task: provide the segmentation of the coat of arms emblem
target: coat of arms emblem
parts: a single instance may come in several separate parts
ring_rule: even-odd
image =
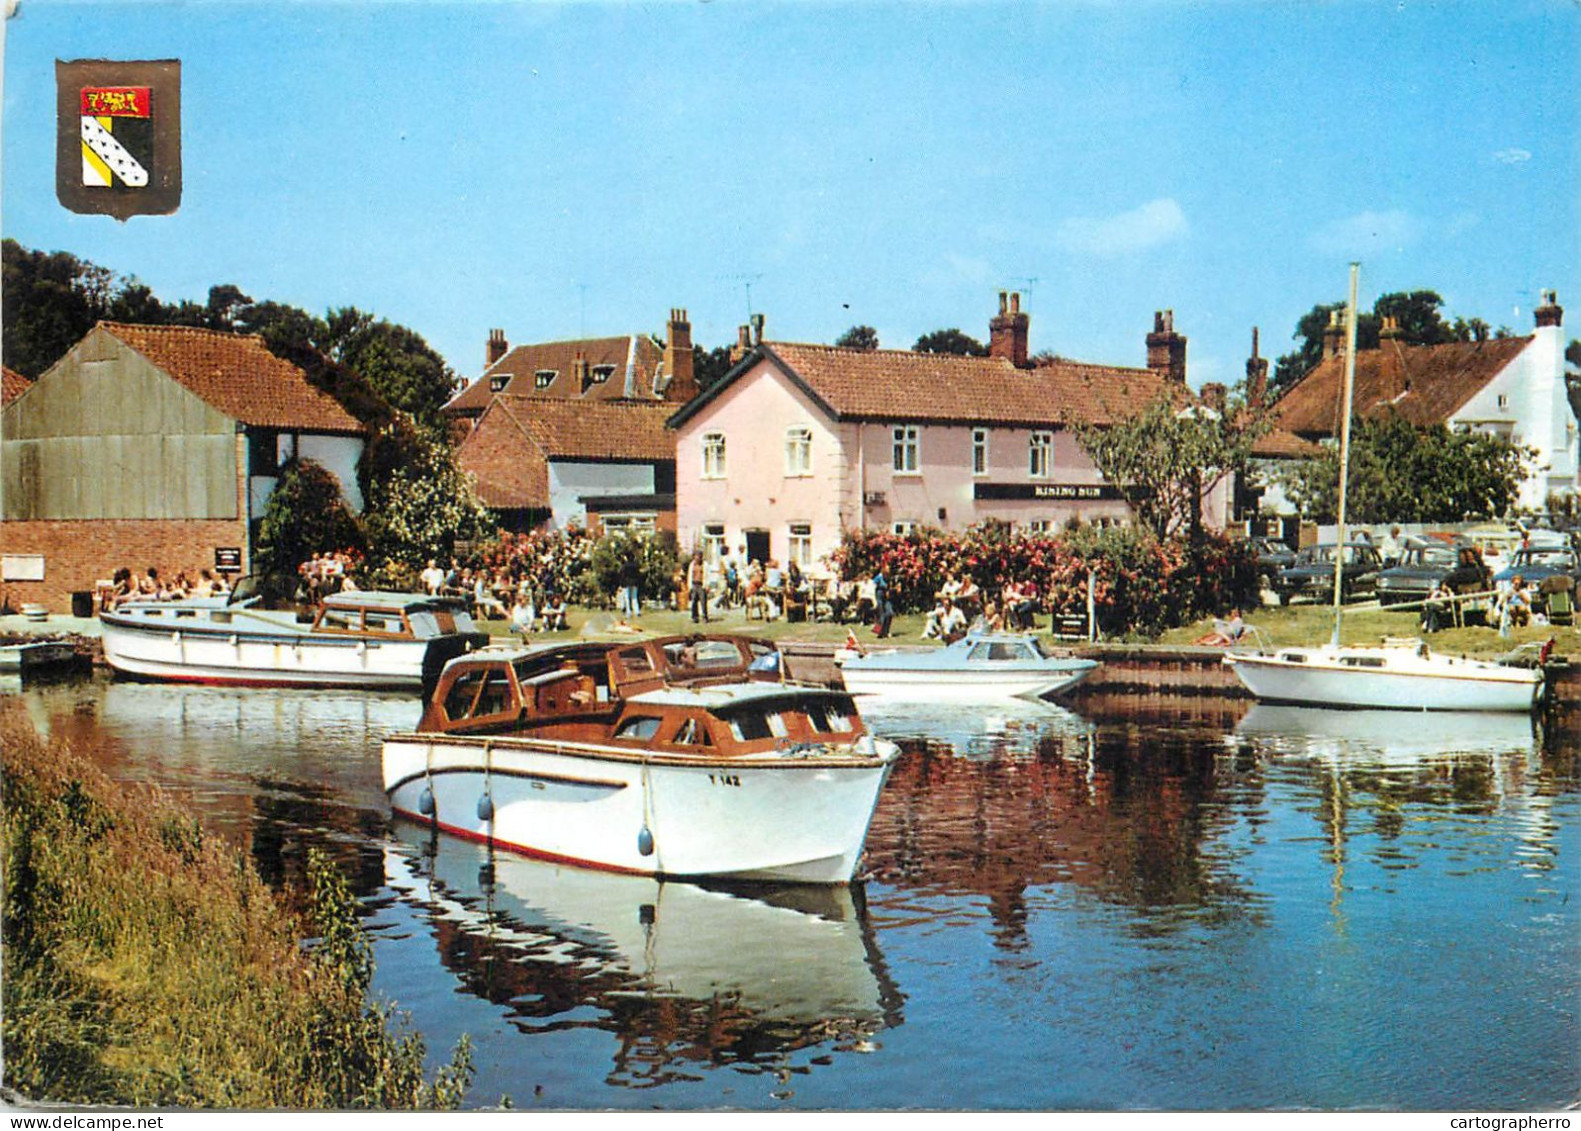
[[[57,150],[57,193],[63,205],[77,212],[106,213],[122,219],[134,214],[162,214],[174,211],[180,200],[179,62],[171,60],[148,62],[93,61],[57,62],[58,145]]]

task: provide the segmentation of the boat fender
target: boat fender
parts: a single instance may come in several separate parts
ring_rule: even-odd
[[[421,815],[431,817],[435,812],[435,799],[432,789],[425,787],[418,797],[418,810]]]
[[[639,831],[637,839],[638,852],[645,857],[652,856],[655,849],[653,834],[645,823]]]
[[[368,649],[367,642],[359,640],[356,645],[356,653],[360,656],[366,655]]]
[[[479,820],[483,822],[492,822],[495,815],[494,803],[490,794],[485,793],[480,796],[477,805],[477,815]]]

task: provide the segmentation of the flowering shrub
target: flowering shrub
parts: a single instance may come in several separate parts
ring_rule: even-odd
[[[1003,522],[988,522],[957,535],[926,528],[902,536],[886,532],[848,533],[829,561],[844,578],[855,578],[882,571],[890,585],[891,601],[900,612],[931,608],[935,594],[951,576],[969,577],[986,595],[995,596],[1011,581],[1031,586],[1044,609],[1054,613],[1085,613],[1088,572],[1092,572],[1098,625],[1106,635],[1150,634],[1212,614],[1255,604],[1258,591],[1254,556],[1247,545],[1218,536],[1207,536],[1194,546],[1184,539],[1161,541],[1140,526],[1081,527],[1060,535],[1022,533]]]

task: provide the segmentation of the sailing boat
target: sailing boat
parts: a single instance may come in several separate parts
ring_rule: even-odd
[[[1377,646],[1341,646],[1342,572],[1336,561],[1333,598],[1334,630],[1329,645],[1226,654],[1224,662],[1232,667],[1243,685],[1260,701],[1332,708],[1529,712],[1537,705],[1543,681],[1542,670],[1433,654],[1423,642],[1412,640]],[[1358,265],[1352,264],[1347,308],[1345,377],[1342,392],[1337,546],[1347,545],[1346,512],[1350,425],[1355,366]]]

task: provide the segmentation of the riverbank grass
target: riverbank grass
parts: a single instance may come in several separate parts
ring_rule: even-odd
[[[438,1109],[457,1107],[472,1072],[466,1042],[432,1079],[424,1078],[424,1045],[416,1033],[393,1031],[392,1009],[369,999],[372,957],[344,879],[325,858],[310,858],[307,914],[294,913],[258,879],[244,853],[216,838],[156,790],[117,786],[62,742],[40,740],[19,704],[0,705],[0,749],[6,794],[0,862],[4,875],[3,1082],[22,1098],[40,1102],[205,1108]]]

